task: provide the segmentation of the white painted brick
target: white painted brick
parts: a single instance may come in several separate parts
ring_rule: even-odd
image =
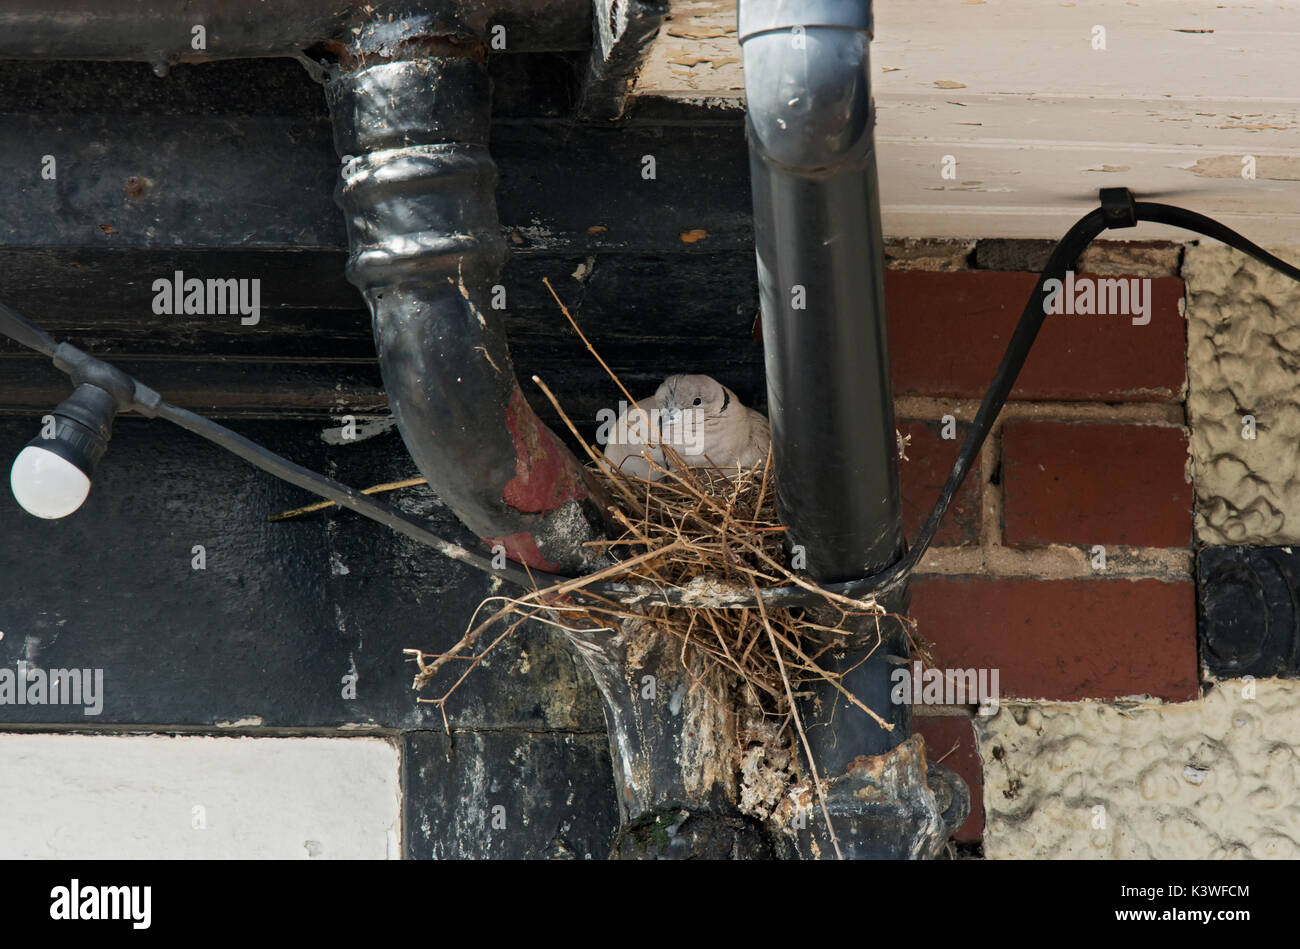
[[[373,738],[281,738],[54,735],[0,734],[0,858],[400,858],[400,753],[389,741]],[[195,806],[203,808],[204,829],[195,829]]]

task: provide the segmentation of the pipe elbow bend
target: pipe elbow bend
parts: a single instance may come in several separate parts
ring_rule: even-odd
[[[871,155],[871,133],[875,120],[868,63],[872,30],[872,0],[739,0],[737,26],[745,69],[745,95],[751,147],[764,162],[807,177],[823,177],[866,162]]]
[[[873,115],[868,68],[869,33],[861,29],[821,26],[779,28],[743,39],[743,55],[749,136],[763,160],[799,174],[818,176],[864,161],[871,152]]]

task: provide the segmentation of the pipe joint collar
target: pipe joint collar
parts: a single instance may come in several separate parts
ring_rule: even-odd
[[[873,9],[871,0],[781,0],[740,0],[738,12],[738,37],[742,44],[753,35],[770,31],[789,31],[795,28],[828,27],[864,31],[869,40],[873,34]]]

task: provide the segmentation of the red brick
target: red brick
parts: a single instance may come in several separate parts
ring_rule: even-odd
[[[984,825],[984,814],[982,794],[982,765],[978,753],[971,718],[964,716],[918,716],[913,719],[914,731],[922,735],[925,741],[927,759],[932,762],[938,762],[955,772],[965,780],[971,795],[970,814],[954,836],[957,841],[981,841]]]
[[[906,450],[908,460],[899,462],[904,530],[909,540],[914,539],[933,508],[942,487],[947,479],[969,426],[959,423],[955,425],[956,440],[941,439],[942,423],[937,421],[913,421],[899,420],[896,425],[901,433],[912,438]],[[971,471],[944,518],[934,543],[940,546],[969,545],[979,543],[981,516],[980,481],[978,471]]]
[[[941,273],[890,270],[885,276],[894,393],[980,399],[987,389],[1037,279],[1037,274],[983,271]],[[1013,399],[1080,401],[1178,402],[1185,380],[1186,325],[1177,305],[1184,295],[1183,281],[1173,277],[1152,278],[1151,321],[1135,327],[1127,317],[1056,315],[1047,317],[1011,395]]]
[[[1005,423],[1002,432],[1002,479],[1004,502],[1004,535],[1007,545],[1036,546],[1050,543],[1185,547],[1191,543],[1193,491],[1185,476],[1187,437],[1181,429],[1139,425],[1017,421]]]
[[[1171,701],[1188,701],[1197,697],[1198,675],[1194,585],[1190,581],[1170,583],[1153,580],[1055,580],[921,577],[912,583],[911,612],[919,624],[919,633],[934,643],[938,668],[998,669],[1001,697],[1058,700],[1109,699],[1145,693]]]

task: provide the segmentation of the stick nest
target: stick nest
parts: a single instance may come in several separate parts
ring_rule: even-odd
[[[750,469],[687,467],[665,445],[670,467],[653,483],[615,470],[589,447],[591,473],[613,499],[612,518],[622,530],[616,538],[594,542],[615,562],[612,566],[565,584],[561,593],[546,587],[518,597],[492,596],[481,604],[464,638],[445,654],[406,650],[418,667],[414,688],[423,689],[450,661],[461,660],[466,666],[439,698],[419,698],[445,712],[450,696],[482,659],[527,621],[538,621],[587,636],[603,628],[613,635],[621,624],[648,624],[679,642],[681,666],[710,699],[736,713],[740,760],[742,809],[763,818],[799,799],[789,791],[808,786],[793,742],[803,737],[796,704],[813,678],[827,680],[846,700],[886,728],[891,727],[839,683],[842,675],[823,669],[818,660],[863,625],[890,615],[874,599],[854,600],[821,590],[810,578],[787,565],[791,555],[783,546],[784,529],[776,519],[770,463]],[[729,593],[755,594],[767,587],[799,586],[817,594],[823,604],[817,608],[627,605],[582,592],[585,586],[607,579],[666,589],[676,587],[696,592],[696,602],[724,601]],[[929,646],[916,636],[909,620],[914,652],[925,658]],[[494,605],[496,609],[483,621],[479,617]]]
[[[662,480],[651,482],[617,471],[582,438],[549,389],[534,377],[590,460],[590,473],[612,499],[611,516],[621,532],[611,539],[593,542],[614,562],[609,567],[563,584],[512,597],[492,596],[480,605],[465,636],[445,654],[405,649],[417,666],[414,688],[423,689],[449,662],[464,662],[462,672],[438,698],[419,698],[445,712],[448,699],[480,661],[524,623],[535,620],[589,637],[596,631],[649,625],[680,643],[681,664],[694,685],[735,715],[742,810],[762,818],[788,816],[789,809],[810,806],[814,791],[825,803],[814,763],[810,781],[803,775],[796,740],[813,761],[796,702],[814,679],[824,679],[850,703],[888,730],[893,728],[841,684],[842,675],[823,669],[818,659],[875,620],[880,645],[879,620],[889,614],[872,598],[857,601],[824,590],[795,567],[783,541],[785,531],[776,518],[771,460],[752,469],[687,467],[668,445]],[[606,579],[662,588],[683,588],[696,594],[690,607],[647,604],[627,606],[582,590]],[[817,608],[726,607],[727,594],[756,594],[765,588],[799,586],[817,595]],[[904,618],[915,654],[928,660],[928,644],[916,637],[914,624]],[[631,404],[635,402],[610,371]]]

